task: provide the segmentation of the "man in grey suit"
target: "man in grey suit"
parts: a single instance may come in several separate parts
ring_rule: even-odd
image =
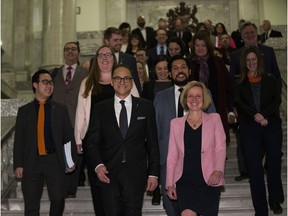
[[[32,84],[35,95],[35,99],[31,102],[19,108],[16,122],[14,146],[13,153],[14,166],[16,178],[22,178],[22,189],[25,205],[25,216],[39,216],[40,202],[43,190],[44,182],[45,181],[48,189],[48,193],[50,201],[50,216],[62,216],[64,210],[65,188],[65,172],[73,171],[74,167],[70,169],[65,165],[63,144],[71,141],[72,145],[72,157],[76,155],[76,147],[72,128],[66,107],[61,104],[54,102],[49,99],[53,92],[54,82],[49,72],[45,70],[38,70],[32,77]]]
[[[80,54],[79,42],[67,42],[64,47],[63,54],[65,60],[65,64],[61,67],[53,70],[52,76],[55,82],[54,92],[52,96],[52,100],[67,106],[72,127],[74,128],[76,111],[78,99],[78,95],[81,83],[84,78],[88,75],[88,71],[77,64],[79,60]],[[79,177],[79,173],[80,169],[78,167],[75,172],[66,175],[68,191],[67,192],[67,197],[72,198],[76,196],[77,189]],[[82,156],[79,156],[77,166],[80,167],[82,160]]]
[[[160,154],[160,179],[162,190],[163,200],[163,204],[165,209],[168,216],[179,216],[180,212],[177,201],[169,199],[166,192],[166,162],[167,158],[169,137],[170,129],[170,122],[173,118],[180,117],[178,114],[180,114],[179,109],[181,110],[181,107],[178,107],[178,101],[181,93],[181,89],[183,89],[188,82],[188,78],[190,73],[189,64],[188,60],[180,56],[173,56],[168,65],[169,70],[171,74],[172,79],[174,86],[164,90],[157,93],[154,100],[154,104],[156,115],[156,121],[158,134],[158,138]],[[209,107],[207,112],[215,112],[214,103]]]

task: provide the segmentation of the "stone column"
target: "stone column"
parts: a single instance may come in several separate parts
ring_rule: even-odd
[[[239,17],[246,20],[254,23],[258,26],[260,17],[259,14],[259,9],[258,0],[240,0],[242,1],[238,1],[239,15]]]
[[[126,23],[126,0],[116,0],[118,1],[112,0],[106,0],[106,23],[107,27],[112,27],[110,26],[116,27],[118,28],[120,23],[125,21]]]
[[[51,0],[49,1],[43,1],[43,44],[42,42],[43,51],[42,68],[51,69],[55,67],[59,66],[63,64],[63,50],[64,44],[68,41],[75,41],[76,37],[76,16],[75,12],[76,4],[76,0]]]

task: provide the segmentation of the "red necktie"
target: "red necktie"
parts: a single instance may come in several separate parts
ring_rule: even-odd
[[[72,72],[72,68],[70,65],[67,69],[68,71],[66,75],[65,83],[67,87],[71,82]]]
[[[45,101],[41,101],[43,102],[39,102],[38,120],[37,131],[38,129],[38,154],[41,155],[45,155],[46,153],[45,143],[44,130],[45,112],[44,107]]]

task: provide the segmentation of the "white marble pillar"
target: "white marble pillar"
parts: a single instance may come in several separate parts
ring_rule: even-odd
[[[106,0],[106,24],[107,28],[112,26],[118,28],[121,23],[127,21],[126,18],[126,0],[116,0],[118,1],[112,0]]]
[[[259,13],[259,9],[258,0],[240,0],[242,1],[238,1],[239,14],[239,18],[242,19],[246,19],[244,20],[249,21],[256,24],[256,26],[258,26],[260,17]]]
[[[51,0],[49,1],[43,1],[43,40],[42,45],[43,49],[42,68],[51,69],[55,67],[59,66],[63,64],[63,48],[65,43],[69,41],[75,41],[76,37],[76,15],[75,11],[76,5],[76,0]]]

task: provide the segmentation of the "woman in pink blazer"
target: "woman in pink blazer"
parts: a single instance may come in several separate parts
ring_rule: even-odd
[[[167,161],[167,168],[166,187],[169,198],[175,200],[177,199],[182,216],[196,216],[197,214],[213,216],[218,215],[220,196],[220,186],[224,185],[224,170],[226,154],[226,138],[221,119],[218,113],[205,114],[203,111],[210,105],[211,99],[204,84],[197,81],[192,81],[186,86],[181,95],[181,103],[183,107],[188,113],[183,117],[173,119],[170,124],[170,134]]]

